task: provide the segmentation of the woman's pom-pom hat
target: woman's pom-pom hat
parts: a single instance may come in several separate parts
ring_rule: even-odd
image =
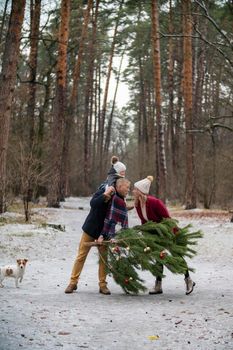
[[[153,176],[150,175],[143,179],[134,183],[134,187],[136,188],[144,194],[149,194],[150,187],[153,180]]]
[[[112,156],[111,161],[112,166],[113,165],[120,160],[119,159],[117,156]]]

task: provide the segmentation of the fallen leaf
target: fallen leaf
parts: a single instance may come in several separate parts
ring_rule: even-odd
[[[147,339],[152,340],[158,340],[159,338],[159,336],[157,335],[152,335],[147,337],[149,338]]]

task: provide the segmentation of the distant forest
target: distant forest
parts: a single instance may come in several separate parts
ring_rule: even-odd
[[[184,205],[186,209],[199,207],[233,209],[233,2],[229,0],[160,0],[2,0],[0,6],[0,213],[4,212],[16,196],[22,198],[26,204],[46,195],[48,207],[57,207],[69,196],[90,196],[104,180],[111,165],[111,156],[115,155],[127,165],[127,177],[132,183],[149,175],[155,176],[151,192],[168,203]],[[130,101],[123,107],[117,103],[123,81],[129,87]]]

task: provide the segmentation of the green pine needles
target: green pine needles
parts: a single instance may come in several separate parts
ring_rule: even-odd
[[[161,264],[167,267],[172,273],[183,274],[188,270],[194,271],[186,264],[185,257],[192,258],[197,253],[192,247],[197,244],[197,240],[203,236],[202,231],[190,232],[191,225],[180,228],[176,219],[164,219],[161,223],[149,222],[142,225],[118,231],[115,243],[108,242],[104,242],[108,247],[108,257],[106,263],[108,272],[126,293],[130,293],[137,294],[141,291],[147,291],[143,281],[139,276],[138,271],[142,270],[151,272],[153,276],[163,276],[161,269]]]

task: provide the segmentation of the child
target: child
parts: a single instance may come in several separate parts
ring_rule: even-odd
[[[100,186],[100,188],[104,187],[106,189],[110,186],[111,186],[115,187],[117,179],[124,177],[125,177],[126,167],[122,162],[120,162],[118,157],[116,156],[112,156],[111,161],[112,166],[108,172],[108,174],[107,178]]]

